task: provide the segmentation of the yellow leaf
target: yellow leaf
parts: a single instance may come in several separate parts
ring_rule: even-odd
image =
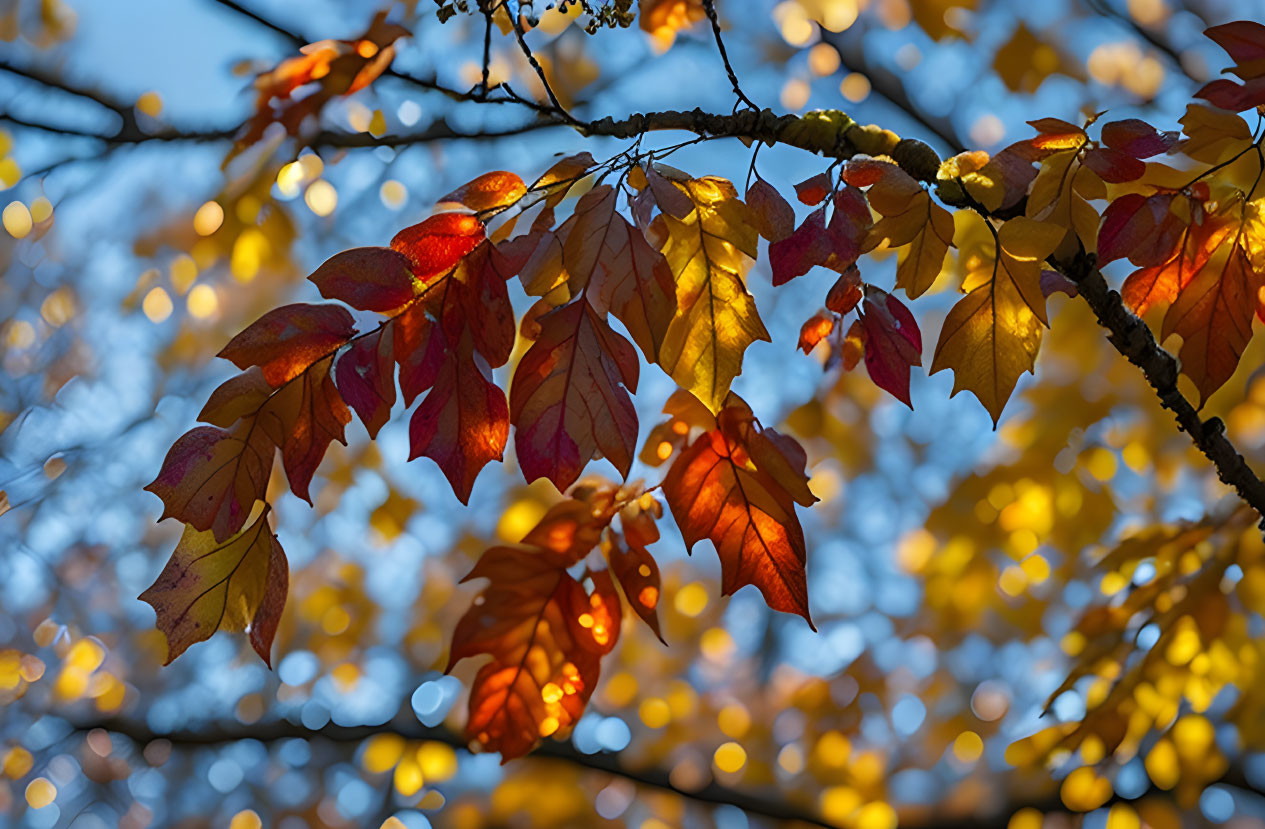
[[[697,209],[680,219],[664,213],[662,219],[668,236],[662,249],[676,282],[677,310],[668,327],[659,351],[659,363],[680,386],[692,392],[713,411],[719,411],[734,377],[741,373],[742,355],[754,341],[771,339],[742,280],[757,254],[757,231],[750,223],[747,209],[729,181],[711,176],[682,183],[672,183],[686,193]]]
[[[943,326],[930,372],[953,369],[955,377],[953,395],[965,388],[975,394],[996,423],[1021,373],[1033,370],[1044,324],[1048,325],[1040,278],[1041,262],[1054,251],[1065,231],[1060,227],[1019,217],[1004,224],[998,232],[1000,245],[989,270],[980,269],[969,275],[964,286],[969,293],[952,308]]]
[[[205,640],[218,630],[249,631],[252,647],[270,665],[270,650],[288,590],[288,566],[284,553],[269,526],[265,510],[251,526],[224,542],[217,543],[213,531],[199,532],[188,525],[175,551],[157,580],[139,598],[153,606],[157,616],[156,624],[167,640],[168,652],[165,664],[169,664],[191,645]]]

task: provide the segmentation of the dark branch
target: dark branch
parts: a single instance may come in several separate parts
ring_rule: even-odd
[[[714,4],[714,0],[703,0],[703,5],[709,19],[717,48],[733,90],[740,103],[753,110],[760,109],[742,90],[735,71],[728,56],[722,37],[720,25]]]
[[[339,726],[330,724],[315,730],[284,721],[250,725],[222,724],[210,729],[159,733],[140,722],[119,718],[73,724],[78,733],[100,728],[143,745],[155,740],[166,740],[175,746],[190,748],[217,746],[246,739],[269,743],[294,738],[338,744],[357,744],[377,734],[394,734],[409,740],[439,741],[456,749],[469,749],[465,740],[445,727],[428,727],[410,718],[400,718],[382,726]],[[735,806],[752,816],[831,829],[835,825],[803,808],[782,799],[765,798],[712,781],[698,789],[686,789],[673,783],[669,771],[652,767],[635,770],[622,767],[618,754],[584,754],[565,743],[546,740],[529,756],[617,777],[645,787],[668,792],[698,803]],[[911,829],[1005,829],[1015,811],[1032,807],[1043,813],[1068,813],[1056,794],[1022,801],[981,803],[979,809],[968,813],[947,814],[942,811],[933,812],[924,819],[901,819],[901,826]],[[1259,792],[1238,768],[1233,768],[1209,785],[1220,783],[1251,792]],[[1142,796],[1167,797],[1171,794],[1154,787]],[[1125,800],[1116,794],[1108,804]]]
[[[1261,526],[1265,529],[1265,484],[1253,471],[1226,435],[1224,423],[1216,416],[1203,421],[1194,405],[1176,388],[1179,369],[1176,359],[1157,343],[1149,327],[1126,308],[1119,293],[1110,289],[1091,256],[1083,255],[1071,262],[1052,262],[1064,275],[1078,284],[1080,293],[1091,307],[1101,326],[1110,332],[1108,338],[1118,352],[1141,370],[1164,406],[1174,413],[1179,429],[1187,433],[1195,445],[1214,466],[1220,480],[1238,493],[1239,497],[1261,516]]]
[[[399,719],[380,727],[368,726],[346,727],[331,724],[315,731],[284,721],[243,726],[236,723],[218,726],[212,730],[182,731],[163,734],[155,732],[142,723],[123,719],[108,719],[76,724],[76,731],[87,731],[98,728],[124,736],[141,745],[162,738],[177,746],[212,746],[249,739],[266,743],[295,738],[341,743],[359,743],[376,734],[390,733],[411,740],[428,740],[440,742],[458,749],[468,749],[466,741],[446,728],[425,726],[414,720]],[[564,743],[546,740],[530,756],[607,774],[644,786],[673,793],[700,803],[736,806],[749,814],[782,822],[794,822],[831,829],[832,825],[810,812],[783,801],[766,799],[712,781],[697,789],[685,789],[673,783],[667,770],[653,768],[632,770],[622,767],[616,754],[584,754]]]

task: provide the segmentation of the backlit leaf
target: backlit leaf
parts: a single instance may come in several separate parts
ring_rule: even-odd
[[[176,441],[168,452],[158,476],[145,488],[162,499],[165,509],[160,519],[174,517],[200,531],[212,530],[217,541],[224,541],[241,529],[253,509],[255,501],[264,499],[276,449],[254,417],[248,417],[230,430],[212,426],[195,427]]]
[[[250,527],[226,540],[217,541],[213,534],[187,526],[177,547],[158,578],[139,598],[152,606],[157,614],[157,627],[168,641],[165,664],[169,664],[191,645],[209,639],[217,630],[248,631],[251,645],[265,663],[271,665],[270,651],[288,591],[288,565],[283,551],[269,525],[266,509]]]
[[[668,237],[662,249],[676,281],[677,310],[668,327],[659,354],[659,363],[677,383],[714,409],[719,409],[734,377],[741,372],[743,353],[752,342],[770,339],[742,279],[757,253],[757,233],[750,223],[747,207],[739,200],[732,184],[722,178],[704,177],[680,186],[697,208],[683,221],[664,215]]]
[[[342,301],[359,310],[386,312],[400,307],[414,297],[414,291],[410,260],[402,254],[389,248],[368,247],[352,249],[335,254],[308,277],[318,288],[323,297]]]
[[[468,503],[471,490],[480,471],[489,461],[502,459],[508,437],[509,413],[504,392],[492,382],[489,371],[478,363],[471,335],[467,331],[443,360],[431,389],[412,417],[409,426],[410,460],[424,455],[439,464],[462,503]]]
[[[515,447],[520,466],[528,482],[546,476],[562,491],[575,482],[589,460],[603,455],[626,477],[630,469],[637,438],[637,416],[629,393],[636,390],[639,366],[635,351],[583,297],[539,318],[540,336],[519,362],[510,390],[510,420],[516,428]]]
[[[817,500],[808,492],[804,453],[793,440],[758,425],[744,401],[730,393],[712,428],[697,438],[676,458],[663,482],[663,492],[689,549],[705,537],[714,543],[722,564],[722,592],[727,595],[750,583],[758,587],[771,609],[802,615],[811,624],[808,607],[803,532],[794,508],[796,501],[805,507]]]
[[[991,266],[968,275],[963,287],[968,293],[951,310],[942,327],[930,374],[947,368],[954,370],[954,394],[966,388],[979,399],[996,423],[1021,373],[1033,370],[1046,318],[1045,299],[1040,282],[1041,262],[1054,251],[1064,234],[1061,228],[1019,217],[1003,224],[999,231],[1000,245]]]
[[[297,376],[319,359],[329,355],[353,336],[355,331],[352,317],[343,307],[327,304],[316,305],[298,303],[280,307],[268,312],[232,339],[218,354],[243,369],[258,365],[262,370],[264,379],[273,387],[278,387]]]

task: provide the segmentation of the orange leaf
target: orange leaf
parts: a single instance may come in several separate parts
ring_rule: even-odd
[[[1183,340],[1179,355],[1182,372],[1193,380],[1200,393],[1200,406],[1231,377],[1252,334],[1252,322],[1258,303],[1258,293],[1265,284],[1265,279],[1252,265],[1240,230],[1227,252],[1220,252],[1207,262],[1179,292],[1163,320],[1162,337],[1179,334]]]
[[[696,439],[674,462],[663,482],[663,491],[689,550],[703,537],[712,541],[722,562],[722,592],[727,595],[750,583],[758,587],[770,608],[803,616],[810,625],[805,568],[806,554],[802,529],[794,508],[796,502],[808,507],[817,499],[808,491],[804,452],[795,441],[772,430],[760,429],[744,400],[731,393],[717,416],[714,427]]]
[[[355,334],[353,319],[345,309],[336,305],[295,303],[268,312],[236,336],[217,355],[231,361],[239,368],[260,367],[269,386],[278,387],[297,376],[318,360],[330,354]]]
[[[414,297],[413,279],[410,260],[402,254],[389,248],[367,247],[348,250],[334,255],[308,277],[315,284],[323,297],[342,301],[359,310],[386,312],[400,307]]]
[[[391,242],[391,248],[404,254],[410,260],[415,278],[426,283],[451,269],[468,253],[478,246],[485,236],[483,224],[474,216],[460,213],[440,213],[397,233]]]
[[[507,208],[519,200],[527,191],[525,184],[517,174],[506,171],[492,171],[481,175],[439,199],[439,204],[456,203],[479,213]]]
[[[500,752],[504,762],[529,752],[541,737],[566,734],[579,718],[599,678],[600,657],[614,648],[620,631],[621,606],[607,570],[587,575],[594,587],[590,594],[566,570],[588,551],[583,543],[595,541],[614,513],[609,510],[594,510],[588,502],[572,499],[556,505],[518,547],[499,546],[487,550],[463,581],[486,577],[490,583],[455,627],[447,670],[465,658],[487,653],[493,658],[477,673],[470,695],[467,735],[487,749]]]

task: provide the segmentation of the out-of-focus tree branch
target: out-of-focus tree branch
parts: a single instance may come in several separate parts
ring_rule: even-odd
[[[398,718],[382,726],[339,726],[330,724],[316,730],[285,721],[243,725],[238,723],[218,724],[204,729],[157,733],[141,722],[120,718],[74,723],[75,731],[82,733],[98,729],[126,737],[141,746],[155,740],[165,740],[177,747],[192,748],[221,745],[247,739],[267,743],[292,739],[354,745],[379,734],[391,734],[410,740],[427,740],[443,743],[457,749],[468,749],[467,741],[443,726],[429,727],[411,719]],[[673,782],[669,770],[653,767],[632,770],[621,763],[619,754],[583,754],[567,743],[545,740],[528,758],[558,762],[585,770],[603,773],[649,788],[669,792],[701,804],[735,806],[748,814],[784,823],[799,824],[833,829],[834,825],[805,807],[780,799],[766,798],[712,781],[698,788],[684,788]],[[934,813],[922,819],[916,816],[900,821],[905,829],[1006,829],[1011,815],[1024,808],[1033,808],[1043,813],[1068,813],[1057,794],[1032,798],[994,802],[987,811],[964,814]],[[1211,784],[1222,784],[1261,794],[1238,767],[1233,767]],[[1141,796],[1171,797],[1169,792],[1153,787]],[[1126,799],[1116,794],[1106,805]]]

